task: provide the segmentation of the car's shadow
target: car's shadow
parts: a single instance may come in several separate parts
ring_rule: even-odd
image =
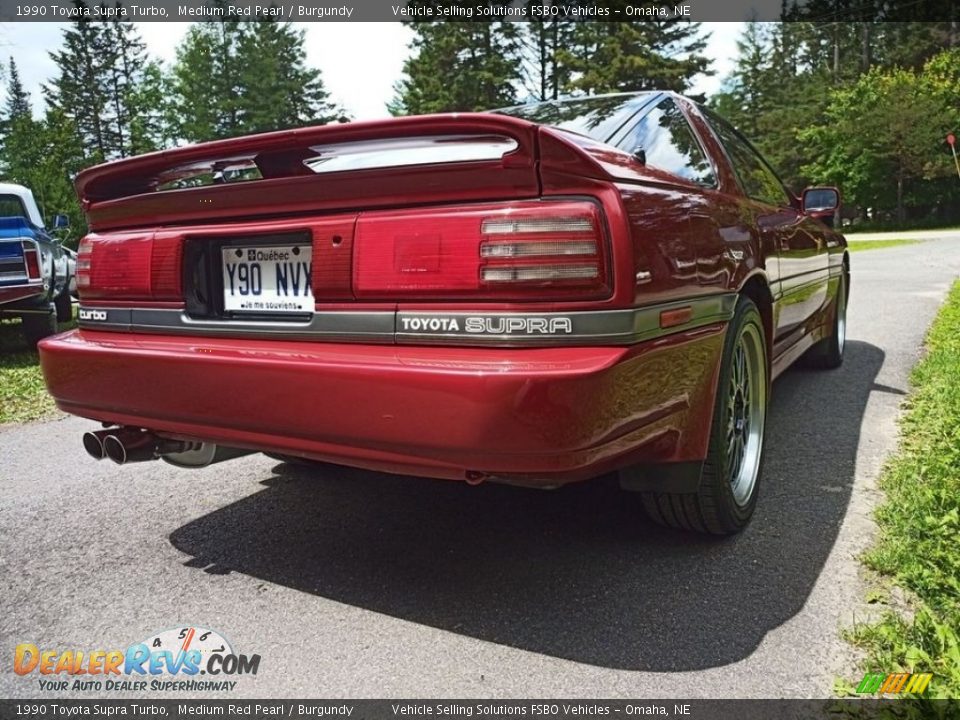
[[[315,470],[279,464],[263,490],[175,530],[169,538],[176,548],[192,557],[186,564],[213,572],[237,572],[399,618],[517,648],[611,668],[662,671],[693,670],[736,662],[752,652],[767,632],[788,620],[801,609],[834,543],[850,498],[862,415],[871,391],[898,391],[873,384],[885,356],[876,346],[850,341],[843,368],[829,372],[791,370],[775,383],[768,429],[765,474],[757,515],[744,534],[726,540],[707,539],[659,528],[643,518],[636,498],[600,482],[550,492],[413,479],[346,469]]]

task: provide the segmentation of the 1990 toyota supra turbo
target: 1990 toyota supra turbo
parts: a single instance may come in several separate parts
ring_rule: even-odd
[[[78,251],[79,329],[42,342],[42,365],[49,389],[62,410],[103,422],[107,428],[84,436],[87,452],[122,463],[160,458],[181,466],[200,466],[253,451],[440,478],[553,486],[617,470],[624,489],[641,492],[651,517],[663,523],[718,535],[739,531],[756,505],[771,380],[802,355],[819,367],[842,363],[849,268],[845,239],[809,214],[746,140],[712,112],[672,93],[650,92],[534,104],[490,113],[420,116],[291,130],[201,144],[108,163],[82,172],[75,183],[92,228]],[[840,204],[836,189],[816,188],[817,214]]]

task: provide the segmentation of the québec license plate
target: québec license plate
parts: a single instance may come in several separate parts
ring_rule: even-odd
[[[270,246],[228,246],[222,248],[222,266],[225,312],[252,313],[289,314],[313,312],[314,308],[312,289],[312,247],[308,245]]]

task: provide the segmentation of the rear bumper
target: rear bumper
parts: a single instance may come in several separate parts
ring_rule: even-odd
[[[45,289],[40,281],[27,284],[0,286],[0,313],[6,311],[31,310],[45,309],[49,304]]]
[[[514,349],[433,347],[187,337],[77,330],[41,342],[41,361],[48,388],[62,410],[99,421],[143,427],[167,436],[296,455],[384,471],[462,479],[472,472],[530,484],[551,484],[582,479],[631,463],[697,461],[704,458],[724,328],[720,323],[626,347]]]

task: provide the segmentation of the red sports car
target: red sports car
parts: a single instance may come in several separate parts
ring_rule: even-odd
[[[809,216],[748,141],[713,112],[673,93],[649,92],[541,103],[487,113],[422,116],[290,130],[189,146],[105,164],[82,172],[75,183],[92,230],[79,247],[79,329],[42,342],[41,360],[48,387],[61,409],[105,424],[83,438],[89,454],[123,463],[161,458],[181,466],[200,466],[252,451],[474,483],[489,481],[549,487],[617,471],[623,488],[641,493],[649,514],[660,523],[716,534],[734,533],[745,526],[756,506],[771,380],[801,356],[822,367],[838,367],[843,353],[850,266],[844,237]],[[835,189],[817,188],[817,211],[840,201]]]

